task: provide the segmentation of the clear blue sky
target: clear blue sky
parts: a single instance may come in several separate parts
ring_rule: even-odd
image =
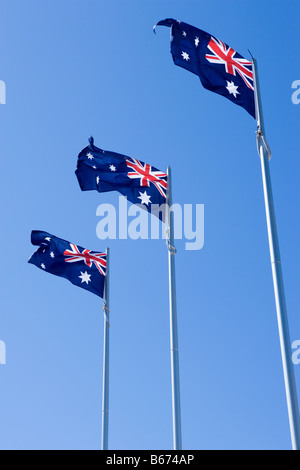
[[[223,98],[203,89],[197,77],[173,65],[169,49],[169,30],[161,27],[154,36],[151,26],[164,17],[177,18],[212,33],[247,57],[249,48],[258,61],[267,135],[273,153],[271,168],[292,342],[300,339],[300,311],[299,134],[300,106],[291,104],[292,82],[300,78],[299,2],[291,1],[109,0],[0,0],[1,79],[7,83],[7,105],[0,105],[1,163],[1,304],[0,337],[7,346],[7,365],[0,365],[0,448],[5,449],[96,449],[100,447],[102,382],[103,316],[100,299],[59,278],[44,273],[26,262],[33,251],[29,238],[32,229],[44,230],[96,251],[108,245],[96,237],[96,208],[101,202],[118,202],[118,194],[81,193],[74,174],[77,156],[92,133],[97,146],[137,157],[161,169],[172,165],[174,202],[205,204],[205,245],[201,251],[184,251],[184,241],[177,241],[177,282],[183,440],[184,449],[287,449],[291,448],[267,237],[260,166],[256,150],[255,121],[244,111]],[[110,240],[111,256],[111,378],[109,448],[114,449],[172,449],[167,252],[164,240]],[[294,368],[300,394],[300,364]]]

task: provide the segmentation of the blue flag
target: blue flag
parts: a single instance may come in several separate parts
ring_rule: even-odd
[[[106,269],[106,253],[94,252],[42,231],[32,231],[31,236],[31,241],[33,245],[39,246],[38,250],[32,255],[28,262],[47,272],[67,279],[73,284],[83,288],[103,298]]]
[[[236,104],[243,107],[255,118],[254,84],[253,77],[252,63],[244,58],[233,49],[218,39],[208,33],[183,22],[177,21],[173,19],[165,19],[156,24],[171,27],[171,53],[175,64],[186,69],[199,76],[202,84],[205,88],[224,96]]]
[[[90,145],[86,147],[79,153],[78,158],[76,173],[81,190],[85,191],[90,190],[96,190],[100,192],[117,191],[128,198],[129,201],[158,216],[160,220],[164,220],[165,210],[158,210],[158,206],[166,204],[167,180],[167,174],[148,164],[134,158],[117,153],[100,149],[95,146],[92,140]]]

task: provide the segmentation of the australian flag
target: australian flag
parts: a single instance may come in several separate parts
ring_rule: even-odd
[[[67,279],[73,284],[83,288],[103,298],[106,269],[106,253],[95,252],[74,244],[43,231],[32,231],[31,236],[31,241],[33,245],[39,246],[38,250],[32,255],[28,262],[47,272]]]
[[[114,152],[103,150],[94,146],[93,139],[90,139],[91,144],[79,152],[76,173],[80,187],[83,191],[92,190],[96,190],[100,192],[117,191],[128,198],[129,201],[154,214],[164,221],[165,211],[165,207],[167,195],[167,174],[148,164],[137,159]],[[158,208],[162,205],[162,209]]]
[[[202,84],[205,88],[224,96],[236,104],[243,107],[255,118],[254,83],[253,77],[252,62],[244,58],[233,49],[223,42],[211,35],[186,23],[172,19],[165,19],[156,24],[171,27],[171,53],[175,64],[186,69],[199,76]]]

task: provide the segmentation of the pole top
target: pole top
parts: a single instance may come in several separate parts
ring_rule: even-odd
[[[88,139],[88,140],[90,144],[90,146],[93,146],[94,144],[94,140],[93,136],[90,136]]]
[[[250,55],[252,60],[255,60],[250,50],[248,49],[247,49]]]

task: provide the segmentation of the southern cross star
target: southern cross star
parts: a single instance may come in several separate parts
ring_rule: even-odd
[[[87,156],[89,160],[91,160],[95,157],[89,152],[86,156]]]
[[[85,282],[87,285],[90,281],[91,283],[91,275],[88,274],[86,270],[84,273],[82,271],[80,276],[77,276],[81,279],[81,283]]]
[[[46,269],[46,267],[44,263],[42,263],[41,266],[42,269]]]
[[[110,167],[109,167],[112,172],[115,172],[116,171],[116,167],[112,164],[111,163]]]
[[[189,54],[183,51],[182,52],[181,57],[182,55],[183,59],[187,61],[190,60]]]
[[[195,46],[198,47],[199,43],[199,37],[196,37],[195,40]]]

